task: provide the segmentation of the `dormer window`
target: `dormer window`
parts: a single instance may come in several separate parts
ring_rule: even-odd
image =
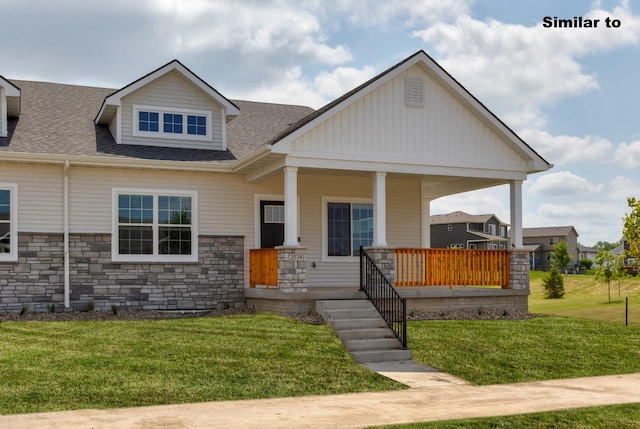
[[[207,141],[211,141],[211,112],[186,109],[150,106],[133,105],[134,123],[134,136],[141,137],[172,139]]]

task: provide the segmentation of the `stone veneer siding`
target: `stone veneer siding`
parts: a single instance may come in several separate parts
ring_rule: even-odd
[[[119,309],[167,310],[200,310],[244,307],[244,239],[240,236],[199,236],[199,263],[111,263],[111,234],[70,234],[70,310],[80,311],[87,310],[92,302],[96,310],[111,310],[113,304]],[[30,311],[48,311],[54,304],[56,311],[64,311],[64,279],[63,234],[32,234],[19,234],[18,262],[14,263],[0,263],[0,311],[20,311],[25,306]]]
[[[530,289],[530,279],[529,275],[530,267],[529,252],[525,250],[509,250],[510,264],[510,289]]]

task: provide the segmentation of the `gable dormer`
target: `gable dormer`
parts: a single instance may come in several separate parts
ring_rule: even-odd
[[[0,137],[7,137],[8,133],[8,118],[17,118],[20,114],[20,97],[21,93],[20,89],[7,80],[0,76]]]
[[[162,67],[106,97],[95,121],[98,125],[107,125],[117,144],[123,144],[223,151],[227,149],[226,136],[226,122],[239,114],[239,108],[223,96],[178,61],[174,60]]]

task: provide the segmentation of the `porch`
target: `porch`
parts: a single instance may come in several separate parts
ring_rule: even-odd
[[[495,309],[517,311],[528,311],[529,280],[528,251],[508,250],[476,250],[409,248],[367,248],[373,260],[402,298],[406,298],[407,310],[438,312],[466,309]],[[315,310],[315,302],[319,300],[356,299],[366,298],[357,286],[336,285],[331,287],[323,286],[319,287],[306,283],[306,249],[298,246],[290,247],[283,246],[273,249],[254,249],[250,251],[250,288],[244,290],[247,306],[262,311],[270,311],[288,314],[309,312]]]

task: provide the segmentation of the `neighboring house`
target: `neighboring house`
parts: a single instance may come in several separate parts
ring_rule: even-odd
[[[208,309],[248,305],[271,309],[265,299],[311,300],[321,292],[330,297],[334,288],[359,286],[358,246],[430,248],[430,201],[443,196],[504,184],[511,188],[511,224],[518,239],[522,232],[522,183],[529,174],[548,170],[551,166],[424,52],[420,51],[317,111],[299,106],[230,100],[176,60],[117,90],[40,82],[0,79],[0,311],[44,311],[53,304],[59,309],[110,309],[112,305],[137,309]],[[277,289],[249,288],[259,255],[250,249],[277,247]],[[517,294],[527,303],[528,280],[523,276],[514,288],[527,288]],[[518,291],[496,290],[503,298]]]
[[[508,226],[493,214],[472,215],[461,211],[456,211],[451,213],[431,216],[431,248],[456,248],[461,249],[500,250],[507,249],[507,236]]]
[[[556,227],[548,227],[522,228],[523,240],[525,247],[532,253],[530,258],[532,269],[547,270],[551,269],[551,258],[556,244],[561,241],[567,242],[568,251],[572,258],[572,264],[569,268],[573,269],[579,262],[579,253],[577,240],[578,234],[576,230],[573,226],[560,226]]]
[[[623,257],[624,261],[623,262],[625,266],[631,266],[635,265],[635,259],[627,257],[625,251],[629,250],[629,244],[624,234],[621,239],[621,244],[615,248],[610,251],[614,254],[619,257]]]
[[[577,246],[579,254],[578,258],[580,258],[578,260],[588,259],[594,262],[595,264],[595,259],[598,252],[600,252],[596,249],[586,246],[579,244]]]

